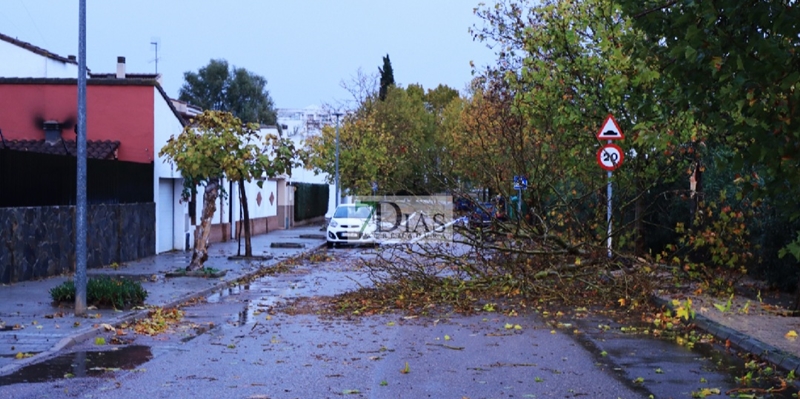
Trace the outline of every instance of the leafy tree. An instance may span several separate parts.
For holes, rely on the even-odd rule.
[[[383,66],[379,67],[380,77],[380,81],[379,98],[382,102],[386,98],[388,91],[389,87],[394,86],[395,84],[391,62],[388,53],[383,59]]]
[[[223,175],[231,180],[240,182],[240,193],[244,196],[243,182],[264,177],[274,177],[281,174],[291,174],[291,169],[296,163],[296,153],[289,143],[269,134],[263,139],[262,146],[258,145],[257,124],[244,124],[230,113],[219,111],[205,111],[194,119],[194,123],[184,128],[181,134],[171,138],[159,153],[177,166],[184,178],[184,188],[183,195],[186,200],[196,185],[205,185],[200,231],[196,237],[191,261],[186,270],[196,270],[201,268],[208,257],[207,245],[210,232],[211,220],[216,209],[216,200],[223,189],[219,183]],[[248,234],[246,246],[247,256],[252,256]]]
[[[384,100],[380,101],[374,92],[367,96],[358,107],[344,118],[340,130],[340,169],[342,187],[358,194],[369,194],[372,189],[372,181],[376,182],[383,193],[413,193],[418,194],[436,192],[443,186],[442,163],[441,120],[438,109],[442,108],[447,99],[453,100],[459,96],[457,92],[442,85],[434,91],[425,92],[421,85],[410,85],[406,88],[390,86]],[[335,132],[332,126],[323,128],[322,135],[310,139],[309,144],[312,149],[311,165],[332,175],[334,169],[335,147]],[[427,99],[434,98],[433,108]]]
[[[736,197],[741,200],[749,191],[765,202],[765,210],[774,225],[759,227],[765,231],[784,230],[787,225],[796,224],[800,213],[795,201],[800,192],[800,132],[797,121],[800,116],[800,51],[800,8],[790,2],[773,0],[745,1],[726,0],[716,1],[648,1],[618,0],[635,28],[644,32],[646,39],[641,46],[633,47],[634,55],[660,69],[674,84],[657,87],[659,93],[672,93],[676,109],[685,110],[712,130],[707,139],[710,146],[722,149],[714,160],[718,169],[736,171],[735,181],[745,190]],[[792,239],[789,233],[777,238],[784,246]],[[787,250],[800,243],[800,237],[781,254],[795,253]],[[785,274],[776,280],[787,281]],[[797,302],[800,306],[800,288]]]
[[[244,122],[257,124],[276,124],[277,116],[273,102],[266,88],[266,79],[243,68],[229,67],[227,61],[212,59],[207,66],[201,68],[197,73],[189,72],[184,73],[185,82],[180,91],[180,100],[197,105],[204,109],[229,112]],[[244,215],[246,251],[246,256],[252,256],[250,248],[250,229],[248,204],[245,198],[239,196]],[[244,180],[239,180],[238,184],[242,189],[244,185]],[[243,189],[239,191],[245,195]]]
[[[206,110],[216,110],[230,112],[246,123],[256,123],[274,125],[278,119],[273,102],[266,87],[266,79],[243,68],[230,67],[226,60],[216,60],[212,59],[207,66],[200,68],[198,72],[184,72],[185,81],[179,91],[179,99],[196,105]]]
[[[473,137],[467,139],[492,148],[493,159],[466,165],[475,173],[483,173],[482,181],[501,192],[509,191],[512,175],[525,174],[532,185],[529,200],[543,223],[556,223],[542,230],[559,231],[579,243],[605,243],[606,226],[603,204],[605,177],[592,160],[601,144],[595,137],[599,125],[609,113],[616,117],[628,139],[623,144],[628,155],[624,166],[613,173],[615,189],[614,234],[617,243],[625,244],[629,234],[640,244],[646,231],[642,222],[647,212],[643,194],[660,182],[680,178],[688,162],[676,148],[698,134],[698,124],[681,112],[672,112],[671,117],[654,121],[649,116],[665,109],[673,110],[670,99],[652,96],[652,89],[660,80],[659,72],[632,58],[622,43],[638,42],[641,34],[631,28],[611,0],[585,0],[576,2],[548,1],[533,5],[526,1],[501,1],[478,9],[477,13],[486,22],[481,29],[473,29],[475,39],[489,41],[498,51],[498,63],[481,74],[470,104],[465,108]],[[465,151],[476,146],[456,145]],[[632,230],[625,221],[633,218]]]
[[[646,32],[638,30],[613,0],[552,1],[534,2],[508,0],[477,8],[477,13],[487,23],[472,32],[477,40],[487,40],[498,53],[498,63],[480,74],[461,110],[463,120],[453,125],[451,149],[457,172],[501,192],[509,192],[511,176],[522,173],[529,177],[528,201],[532,209],[531,226],[509,231],[509,236],[539,243],[535,252],[553,255],[562,251],[597,254],[607,238],[605,206],[605,175],[592,161],[601,143],[593,136],[609,112],[618,120],[627,139],[621,143],[626,154],[625,164],[613,173],[614,201],[612,234],[617,251],[646,254],[649,234],[669,237],[668,258],[695,276],[714,281],[725,270],[739,273],[751,258],[747,232],[737,224],[747,214],[744,201],[737,210],[730,201],[743,199],[738,187],[703,193],[701,177],[709,157],[724,153],[709,124],[669,88],[677,86],[681,77],[663,73],[663,66],[645,57],[652,45]],[[665,207],[660,197],[671,199]],[[690,186],[690,175],[697,183]]]
[[[438,115],[441,115],[449,104],[460,97],[460,95],[458,91],[445,85],[440,84],[434,89],[429,89],[424,97],[425,105],[428,110]]]

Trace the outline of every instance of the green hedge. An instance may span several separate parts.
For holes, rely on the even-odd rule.
[[[326,215],[329,201],[329,185],[325,184],[297,183],[293,183],[296,189],[294,193],[295,197],[294,205],[294,221],[300,221]]]
[[[126,279],[119,279],[105,276],[88,278],[86,290],[86,303],[96,305],[107,306],[111,306],[115,308],[122,309],[129,306],[142,305],[148,294],[142,286],[140,282]],[[55,287],[50,290],[50,294],[53,300],[57,302],[71,302],[75,300],[76,290],[73,280],[69,280]]]

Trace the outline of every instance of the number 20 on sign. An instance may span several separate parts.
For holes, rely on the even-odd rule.
[[[607,144],[601,147],[597,153],[597,161],[600,167],[608,171],[613,171],[620,167],[624,160],[624,154],[621,148],[614,144]]]

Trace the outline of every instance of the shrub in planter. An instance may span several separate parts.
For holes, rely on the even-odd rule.
[[[87,283],[87,303],[99,306],[111,306],[117,308],[122,308],[129,306],[142,305],[147,296],[146,290],[142,287],[140,282],[126,279],[117,279],[103,276],[90,278]],[[51,289],[50,294],[53,300],[57,302],[67,302],[75,300],[75,289],[74,282],[70,280],[63,283]]]

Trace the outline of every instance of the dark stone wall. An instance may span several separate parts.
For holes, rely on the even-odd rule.
[[[75,206],[53,206],[46,207],[0,208],[0,283],[10,283],[43,278],[75,271]],[[134,204],[115,204],[89,205],[87,215],[87,268],[98,268],[115,262],[120,263],[153,255],[155,251],[155,203],[138,203]]]

